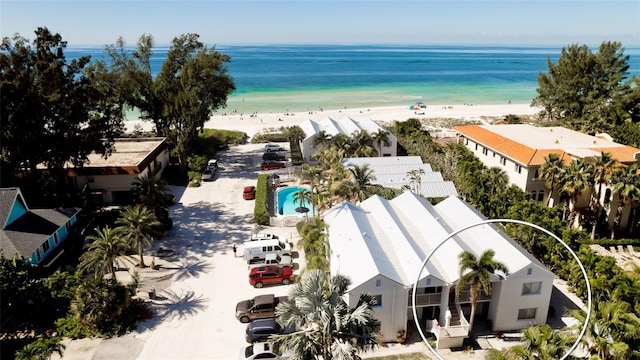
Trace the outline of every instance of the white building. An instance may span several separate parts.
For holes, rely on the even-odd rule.
[[[374,195],[357,206],[346,201],[329,210],[325,215],[331,252],[330,257],[330,270],[332,274],[343,274],[351,279],[347,300],[350,306],[355,306],[361,292],[376,296],[379,305],[374,308],[385,341],[394,341],[397,331],[406,330],[412,321],[411,298],[413,284],[427,255],[452,232],[485,219],[477,210],[456,197],[450,197],[434,206],[426,200],[408,191],[390,201]],[[419,279],[417,289],[417,310],[421,326],[437,335],[439,348],[459,346],[467,335],[470,307],[468,291],[463,291],[457,300],[455,296],[455,284],[459,277],[458,255],[467,250],[478,256],[487,249],[495,250],[495,259],[508,267],[510,273],[492,277],[493,292],[490,297],[483,294],[478,303],[477,315],[492,321],[494,330],[511,330],[524,328],[533,323],[545,323],[555,275],[494,225],[482,225],[462,232],[441,246],[427,264]]]
[[[390,157],[374,157],[352,158],[345,158],[342,162],[345,167],[360,166],[368,165],[369,169],[373,171],[375,178],[371,183],[376,184],[389,188],[402,189],[406,187],[426,198],[439,198],[451,196],[458,196],[454,183],[451,181],[444,181],[440,172],[434,172],[429,164],[424,164],[419,156],[394,156]],[[409,172],[416,171],[419,181],[412,181]]]
[[[458,132],[459,142],[464,145],[483,163],[489,167],[497,167],[505,171],[509,178],[509,182],[530,193],[533,199],[541,202],[545,201],[549,190],[546,186],[544,179],[539,176],[539,170],[546,156],[556,153],[568,165],[572,160],[582,158],[588,159],[598,157],[604,152],[609,153],[622,164],[628,165],[640,162],[640,149],[613,142],[608,135],[592,136],[561,127],[537,127],[525,124],[510,124],[508,125],[472,125],[458,126],[453,129]],[[609,209],[616,209],[618,205],[618,196],[611,196],[610,188],[608,193],[603,189],[601,203],[610,203]],[[581,208],[587,207],[591,193],[586,191],[578,200],[576,207]],[[629,217],[631,207],[629,203],[623,212],[621,227],[625,227]],[[615,217],[615,211],[611,211],[608,221],[611,226]],[[559,195],[555,194],[554,203],[557,203]]]
[[[350,137],[357,132],[366,131],[371,135],[381,132],[387,133],[390,142],[389,146],[382,144],[372,144],[378,152],[378,155],[384,157],[397,155],[397,140],[395,136],[371,119],[356,120],[348,117],[338,120],[327,117],[319,121],[308,119],[299,124],[300,128],[305,132],[306,136],[302,141],[301,148],[303,159],[307,162],[313,161],[312,157],[316,153],[317,149],[313,146],[313,142],[319,132],[323,131],[332,136],[343,134]]]

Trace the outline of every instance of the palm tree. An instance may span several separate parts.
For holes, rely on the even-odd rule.
[[[622,214],[624,207],[628,201],[632,201],[640,199],[640,176],[637,175],[639,170],[637,163],[629,166],[615,168],[612,178],[613,187],[612,191],[614,194],[618,194],[618,203],[614,223],[611,230],[611,240],[615,239],[615,234],[621,223]]]
[[[277,321],[284,326],[296,329],[295,333],[272,336],[269,341],[275,351],[282,353],[286,349],[295,353],[294,358],[303,359],[358,359],[357,352],[371,349],[377,345],[376,330],[378,323],[375,318],[372,308],[376,303],[376,299],[372,296],[367,294],[361,294],[356,306],[352,308],[345,302],[344,297],[350,284],[350,280],[342,275],[335,275],[329,279],[323,270],[311,270],[304,273],[301,280],[295,284],[288,297],[296,301],[281,303],[276,310]]]
[[[315,218],[309,222],[300,223],[297,225],[300,236],[300,240],[297,245],[303,249],[304,249],[306,262],[306,270],[314,269],[327,270],[328,264],[327,254],[329,253],[328,248],[328,242],[326,242],[326,233],[324,221],[320,218]]]
[[[115,223],[120,226],[117,228],[121,231],[131,246],[137,249],[139,256],[139,267],[145,267],[143,253],[144,247],[149,246],[152,240],[152,236],[157,234],[157,228],[160,224],[155,216],[147,207],[140,205],[134,205],[125,209],[120,212],[120,216]]]
[[[172,204],[174,197],[171,193],[165,180],[151,176],[138,176],[131,185],[131,191],[134,198],[134,203],[145,205],[155,213],[158,218],[162,217],[158,212],[166,212],[167,207]]]
[[[43,337],[33,342],[16,352],[15,360],[46,360],[50,359],[53,353],[57,353],[62,359],[65,345],[61,343],[62,338],[58,336],[53,337]]]
[[[357,131],[352,135],[353,142],[352,140],[352,155],[355,157],[369,157],[377,155],[377,150],[372,146],[373,140],[370,134],[365,130]]]
[[[350,167],[349,172],[351,173],[353,182],[353,188],[352,193],[354,198],[358,201],[362,202],[370,196],[370,193],[368,189],[372,184],[375,179],[374,172],[370,169],[368,164],[363,164],[365,165]]]
[[[125,254],[128,250],[128,245],[126,240],[120,230],[111,228],[107,226],[101,229],[96,229],[96,234],[87,236],[87,239],[92,242],[87,250],[80,258],[79,271],[86,272],[93,270],[98,274],[104,274],[104,270],[107,269],[111,275],[113,280],[116,280],[115,268],[114,264],[118,257]]]
[[[327,146],[331,143],[332,136],[324,130],[322,130],[317,133],[312,142],[312,146],[315,148],[319,148],[317,147],[323,148]]]
[[[457,282],[455,289],[457,298],[464,287],[469,286],[470,290],[471,312],[469,324],[469,334],[473,327],[477,302],[481,290],[491,296],[492,288],[490,277],[495,271],[500,270],[506,275],[508,274],[508,268],[502,263],[494,260],[495,250],[489,249],[482,253],[479,259],[472,253],[465,251],[459,255],[459,273],[460,277]]]
[[[565,333],[558,333],[547,324],[527,327],[523,332],[522,347],[526,356],[524,359],[534,359],[553,360],[561,358],[566,350],[575,340],[569,335]]]
[[[300,208],[306,208],[306,206],[305,205],[310,203],[313,201],[312,194],[309,190],[304,188],[301,188],[293,194],[293,202],[294,206],[297,203]],[[305,215],[308,221],[308,216],[306,211]]]
[[[377,148],[378,155],[382,156],[382,147],[383,145],[387,147],[391,146],[391,142],[389,137],[389,133],[383,130],[384,129],[379,129],[379,130],[371,135],[371,136],[373,143],[377,144],[378,146],[378,150]]]
[[[597,355],[599,359],[607,360],[610,359],[622,359],[629,358],[632,351],[626,341],[636,338],[640,335],[640,319],[635,315],[629,303],[615,299],[610,301],[595,303],[589,321],[585,335],[582,340],[593,355]],[[584,311],[580,310],[574,310],[569,314],[579,321],[576,327],[583,328],[586,320],[586,315]]]
[[[579,196],[585,191],[593,188],[593,181],[592,166],[583,159],[573,160],[564,170],[562,174],[561,185],[561,190],[569,196],[569,207],[570,211],[568,225],[570,227],[574,225],[576,214],[576,208]]]
[[[594,183],[598,185],[597,187],[595,203],[599,208],[601,196],[601,191],[602,185],[608,183],[612,174],[612,170],[616,165],[618,161],[612,157],[611,153],[605,152],[601,152],[601,156],[594,158],[593,169],[593,175]]]
[[[564,167],[564,160],[560,158],[559,154],[553,153],[544,157],[544,163],[540,166],[539,171],[539,176],[543,178],[548,189],[550,190],[547,201],[547,206],[549,206],[553,197],[554,192],[561,177],[562,170]]]
[[[348,157],[352,155],[353,151],[352,152],[353,148],[351,140],[347,135],[341,133],[336,135],[332,138],[330,146],[333,148],[339,149],[344,151],[344,157]]]
[[[420,168],[422,169],[416,169],[408,171],[407,174],[408,177],[410,182],[410,188],[414,194],[419,195],[419,194],[421,187],[422,177],[425,173],[424,169]]]
[[[290,142],[291,143],[298,145],[306,136],[304,130],[300,127],[296,125],[285,127],[280,128]]]

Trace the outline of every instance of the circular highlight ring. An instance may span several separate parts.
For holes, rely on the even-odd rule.
[[[592,303],[591,287],[586,270],[576,254],[564,241],[554,234],[547,230],[539,226],[522,220],[506,219],[489,219],[466,226],[451,233],[431,251],[422,263],[422,267],[418,273],[413,284],[412,294],[411,298],[412,302],[412,311],[415,324],[419,324],[416,308],[416,299],[417,285],[421,275],[430,259],[439,248],[448,240],[460,233],[471,228],[481,225],[493,223],[514,223],[529,226],[541,231],[552,237],[564,246],[572,255],[579,265],[586,282],[588,299],[586,317],[585,321],[580,333],[572,347],[559,360],[564,360],[577,348],[587,329],[590,320]],[[435,349],[430,346],[423,331],[420,326],[416,327],[423,341],[434,355],[441,360],[445,360]]]

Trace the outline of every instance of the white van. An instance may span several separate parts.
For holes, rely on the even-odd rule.
[[[282,256],[286,255],[291,257],[291,244],[286,242],[281,241],[277,239],[271,239],[269,240],[261,240],[245,242],[243,248],[244,259],[249,260],[257,258],[264,259],[267,254],[276,254]]]
[[[250,239],[250,241],[267,240],[274,239],[278,239],[280,238],[276,235],[271,233],[260,233],[256,234],[253,234]]]

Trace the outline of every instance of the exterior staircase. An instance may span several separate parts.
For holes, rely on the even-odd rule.
[[[455,295],[449,297],[449,300],[448,307],[451,313],[451,316],[449,326],[459,326],[461,325],[460,316],[455,303]]]

